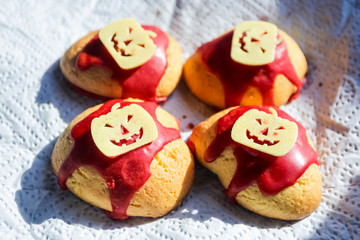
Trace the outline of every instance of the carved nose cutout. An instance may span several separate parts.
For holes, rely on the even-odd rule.
[[[268,134],[268,128],[267,128],[261,131],[262,136],[263,135],[267,136]]]
[[[123,135],[129,133],[129,129],[128,131],[122,124],[120,127],[121,128],[121,132]]]
[[[131,40],[126,40],[128,41],[124,41],[124,44],[127,46],[133,41]]]

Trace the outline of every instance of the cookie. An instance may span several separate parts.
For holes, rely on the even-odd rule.
[[[91,32],[71,46],[65,53],[61,60],[60,65],[61,70],[68,82],[79,92],[89,96],[103,99],[120,98],[136,98],[145,100],[158,102],[165,101],[175,88],[180,78],[182,69],[182,51],[180,46],[174,38],[157,27],[145,25],[141,25],[133,19],[123,19],[112,23],[100,30]]]
[[[263,216],[287,220],[295,220],[304,218],[316,210],[321,200],[322,179],[318,164],[317,155],[312,142],[304,127],[283,111],[275,107],[263,106],[245,106],[228,108],[217,113],[195,127],[188,143],[193,152],[200,163],[218,176],[221,182],[226,189],[226,193],[230,199],[248,209]]]
[[[190,190],[193,181],[194,171],[194,164],[191,152],[180,136],[179,123],[174,117],[153,102],[145,102],[133,99],[123,100],[116,99],[86,110],[75,118],[65,130],[56,143],[51,158],[52,168],[58,179],[58,183],[63,190],[68,189],[85,201],[104,210],[111,217],[117,219],[125,219],[131,216],[158,217],[166,214],[180,204]]]
[[[300,91],[305,81],[305,75],[307,71],[307,63],[303,53],[298,45],[291,37],[271,23],[260,21],[249,21],[238,24],[234,29],[211,41],[202,45],[186,62],[184,68],[184,78],[187,85],[193,94],[201,100],[218,108],[224,108],[233,106],[258,105],[262,105],[279,106],[287,103],[298,97]]]

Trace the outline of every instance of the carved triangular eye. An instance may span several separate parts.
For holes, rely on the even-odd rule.
[[[105,126],[105,127],[112,128],[114,127],[112,126],[107,123]]]
[[[277,130],[282,130],[286,129],[282,126],[281,126],[276,129]]]
[[[124,41],[124,44],[127,46],[133,41],[131,40],[126,40],[128,41]]]
[[[256,119],[257,122],[261,125],[262,125],[261,120],[262,119]]]
[[[127,122],[128,122],[132,119],[133,115],[128,115]]]

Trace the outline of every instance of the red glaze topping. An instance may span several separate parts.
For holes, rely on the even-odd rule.
[[[290,101],[298,97],[300,91],[306,79],[299,79],[290,60],[285,42],[281,41],[277,46],[275,52],[275,57],[274,61],[268,64],[260,66],[254,66],[244,65],[234,61],[230,56],[233,31],[231,31],[216,39],[201,46],[198,50],[202,57],[202,59],[210,71],[217,75],[223,86],[224,90],[226,107],[235,106],[239,105],[244,94],[249,86],[257,87],[261,92],[263,99],[263,105],[267,105],[274,106],[274,95],[273,88],[276,76],[282,74],[289,79],[289,81],[297,87],[297,92],[292,95],[289,100]]]
[[[126,212],[130,201],[137,190],[144,185],[150,176],[150,164],[157,153],[167,144],[180,137],[180,133],[178,129],[164,127],[157,119],[155,112],[158,104],[150,102],[128,102],[120,100],[112,100],[105,103],[101,108],[94,112],[77,124],[72,128],[71,135],[74,141],[74,145],[70,153],[60,168],[58,175],[58,183],[63,190],[67,189],[66,184],[67,179],[72,175],[75,170],[82,166],[91,166],[95,168],[107,183],[109,190],[113,212],[105,211],[109,217],[120,219],[124,219],[128,218]],[[97,148],[91,134],[91,123],[93,119],[110,112],[112,107],[116,103],[120,103],[120,108],[133,104],[138,104],[148,112],[154,120],[158,131],[158,138],[152,142],[143,146],[116,157],[107,157]],[[134,136],[127,145],[131,144],[137,138],[141,138],[141,136]]]
[[[155,38],[151,38],[157,47],[155,53],[151,59],[139,67],[134,69],[127,70],[121,69],[100,40],[98,33],[93,37],[78,56],[76,63],[77,68],[81,71],[84,71],[93,66],[103,67],[112,71],[112,78],[120,82],[123,89],[122,94],[122,98],[138,98],[150,101],[156,101],[158,102],[167,100],[164,98],[156,98],[156,89],[167,67],[167,56],[168,38],[165,33],[158,28],[153,26],[142,26],[145,30],[149,30],[155,32],[157,36]]]
[[[280,109],[273,107],[276,111],[279,117],[296,123],[298,128],[298,136],[294,145],[288,153],[283,156],[278,157],[267,154],[235,142],[231,137],[231,131],[234,124],[238,118],[242,116],[245,112],[254,108],[269,114],[269,107],[265,106],[247,106],[234,109],[224,116],[219,119],[217,127],[216,137],[205,152],[205,161],[210,162],[215,161],[226,148],[230,146],[234,148],[234,155],[237,160],[237,168],[232,180],[226,192],[231,199],[235,200],[237,194],[250,185],[256,182],[259,188],[264,195],[272,195],[276,194],[285,188],[294,185],[296,181],[300,178],[310,165],[314,163],[318,165],[317,155],[315,151],[311,146],[308,141],[305,128],[291,117]]]

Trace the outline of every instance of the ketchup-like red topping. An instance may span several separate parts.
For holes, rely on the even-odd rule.
[[[67,179],[72,175],[75,170],[82,166],[91,166],[96,169],[106,182],[109,188],[110,198],[113,212],[105,211],[111,218],[124,219],[128,218],[126,213],[130,200],[138,189],[145,184],[150,175],[150,164],[157,153],[168,143],[181,137],[179,130],[172,128],[167,128],[157,121],[155,112],[158,104],[150,102],[127,102],[120,100],[112,100],[107,102],[99,109],[88,116],[73,127],[71,131],[71,136],[74,140],[74,144],[70,153],[63,163],[58,174],[58,183],[63,190],[67,189],[66,184]],[[152,142],[143,146],[116,157],[111,158],[106,156],[96,147],[91,134],[91,123],[93,119],[110,112],[112,107],[116,103],[120,103],[120,108],[133,104],[138,104],[148,112],[154,120],[158,131],[158,138]],[[135,141],[139,136],[135,136],[131,141]]]
[[[81,71],[84,71],[93,66],[103,67],[112,71],[112,79],[119,81],[123,89],[122,94],[122,98],[138,98],[150,101],[157,101],[157,102],[166,100],[166,98],[156,98],[156,89],[161,79],[165,72],[167,65],[167,56],[168,38],[165,33],[158,28],[153,26],[142,26],[145,30],[149,30],[157,33],[155,38],[151,38],[156,46],[157,47],[155,53],[151,59],[137,68],[128,70],[121,69],[102,43],[98,34],[94,36],[79,54],[76,63],[77,68]]]
[[[224,90],[226,107],[235,106],[239,105],[244,94],[249,86],[257,87],[261,92],[263,99],[263,105],[269,105],[274,106],[274,94],[273,90],[275,79],[278,74],[282,74],[289,79],[289,81],[297,87],[297,91],[290,97],[289,101],[290,101],[298,97],[300,89],[301,89],[306,79],[299,79],[290,60],[285,42],[281,41],[276,47],[274,61],[268,64],[260,66],[252,66],[241,64],[232,60],[231,56],[230,56],[233,31],[232,31],[221,36],[220,37],[201,46],[198,50],[202,57],[203,62],[206,64],[207,68],[217,76],[221,82]]]
[[[300,178],[310,165],[314,163],[318,165],[317,155],[315,151],[311,146],[308,141],[305,128],[302,125],[280,109],[273,107],[276,111],[279,117],[296,123],[298,127],[298,136],[295,144],[289,152],[283,156],[278,157],[267,154],[235,142],[231,137],[231,131],[236,120],[249,110],[254,108],[270,114],[268,106],[248,106],[236,108],[218,120],[216,136],[206,151],[204,157],[207,162],[214,162],[226,148],[230,146],[234,148],[234,155],[237,161],[237,168],[229,186],[226,192],[231,199],[235,200],[237,194],[256,181],[259,188],[264,195],[272,195],[276,194],[285,188],[294,185],[296,181]]]

